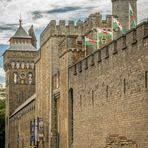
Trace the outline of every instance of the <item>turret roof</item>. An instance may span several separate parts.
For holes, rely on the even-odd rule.
[[[20,18],[19,22],[20,20],[20,25],[16,32],[12,38],[31,38],[31,36],[29,36],[22,26],[22,20]]]

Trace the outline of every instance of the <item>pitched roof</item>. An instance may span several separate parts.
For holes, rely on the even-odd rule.
[[[22,26],[19,26],[18,30],[16,32],[12,38],[31,38],[31,36],[29,36]]]
[[[14,45],[10,45],[10,47],[6,50],[10,50],[23,51],[37,51],[37,49],[31,44],[12,44]]]
[[[20,24],[19,27],[16,32],[12,38],[31,38],[31,36],[29,36],[22,26],[22,20],[21,19],[19,20]]]

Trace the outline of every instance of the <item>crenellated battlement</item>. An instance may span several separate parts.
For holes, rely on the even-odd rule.
[[[69,35],[80,35],[84,34],[88,31],[92,29],[94,27],[100,27],[107,28],[111,28],[111,15],[107,15],[105,19],[101,19],[104,17],[99,13],[94,13],[96,14],[92,14],[87,18],[83,21],[80,20],[75,23],[74,21],[70,20],[69,19],[68,23],[64,20],[59,20],[59,22],[58,22],[55,20],[51,20],[47,26],[41,34],[40,40],[41,42],[41,46],[48,38],[52,36]]]
[[[114,40],[102,48],[97,50],[80,61],[79,61],[73,65],[68,68],[71,70],[72,70],[74,75],[76,75],[81,72],[86,70],[90,67],[95,65],[95,64],[103,62],[108,59],[111,58],[117,54],[122,54],[121,52],[125,51],[126,52],[125,50],[129,50],[134,54],[134,53],[135,52],[130,50],[137,50],[132,48],[134,46],[140,50],[139,43],[141,41],[146,42],[145,44],[143,43],[144,46],[148,44],[147,43],[145,40],[148,36],[148,21],[147,21],[138,25],[136,29],[132,29],[130,30],[125,34],[120,37],[116,40]]]

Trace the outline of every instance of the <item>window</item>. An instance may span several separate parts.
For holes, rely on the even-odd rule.
[[[69,91],[69,147],[73,142],[73,90],[72,87]]]

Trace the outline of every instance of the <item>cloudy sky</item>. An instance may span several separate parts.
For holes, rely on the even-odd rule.
[[[0,51],[1,49],[0,54],[3,52],[9,43],[8,42],[9,38],[14,34],[18,26],[18,20],[21,14],[23,21],[23,25],[26,30],[33,24],[39,40],[39,37],[40,33],[43,29],[49,22],[52,19],[61,20],[59,19],[70,20],[68,19],[73,20],[83,19],[89,15],[89,14],[97,12],[100,12],[105,15],[106,14],[111,14],[111,10],[112,6],[111,4],[111,0],[0,0]],[[148,0],[138,0],[138,19],[139,21],[145,18],[148,18]],[[0,69],[0,79],[4,74],[1,68]],[[0,58],[0,68],[2,64]]]
[[[21,13],[23,21],[25,29],[27,29],[32,23],[38,32],[39,31],[48,24],[49,20],[54,19],[58,20],[63,19],[72,19],[76,20],[80,18],[82,19],[92,13],[96,12],[100,12],[104,14],[111,14],[111,0],[0,0],[0,44],[8,44],[8,40],[14,33],[18,26],[18,20],[20,16]],[[148,0],[138,0],[138,20],[148,17]]]

